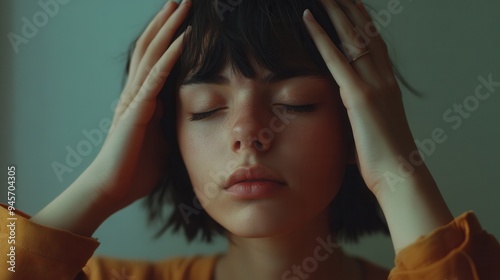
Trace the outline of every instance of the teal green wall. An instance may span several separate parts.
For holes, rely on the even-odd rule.
[[[58,178],[51,167],[54,162],[64,163],[68,147],[75,149],[80,142],[86,139],[83,132],[99,128],[99,123],[112,117],[111,105],[119,96],[129,45],[140,33],[153,15],[165,2],[158,0],[149,1],[129,0],[88,1],[65,0],[67,4],[59,6],[59,11],[34,33],[26,44],[20,44],[17,54],[7,36],[8,32],[23,34],[23,16],[31,20],[34,14],[43,10],[37,1],[23,1],[3,0],[0,4],[0,59],[0,117],[0,165],[2,169],[11,164],[18,166],[17,207],[30,214],[34,214],[66,188],[90,163],[99,150],[99,143],[93,146],[90,154],[82,159],[72,171]],[[407,112],[415,138],[421,141],[429,137],[434,129],[442,128],[448,139],[425,158],[455,216],[467,210],[474,210],[485,229],[500,238],[499,206],[500,188],[500,95],[500,86],[458,125],[443,118],[443,114],[457,104],[472,101],[479,76],[492,75],[494,81],[500,81],[500,18],[494,12],[500,10],[500,2],[487,0],[461,1],[400,1],[401,9],[399,13],[393,14],[382,29],[397,68],[407,80],[423,96],[418,96],[403,88]],[[131,258],[159,259],[174,255],[205,253],[223,250],[227,244],[219,239],[213,247],[197,243],[188,246],[182,236],[168,234],[156,242],[152,240],[153,231],[146,228],[145,213],[137,203],[111,217],[95,234],[102,243],[96,253]],[[358,246],[346,245],[347,250],[388,267],[392,266],[394,256],[390,239],[378,236],[364,239]],[[367,1],[375,11],[387,10],[387,1]],[[5,202],[6,191],[0,188],[0,201]],[[4,171],[0,174],[1,182],[6,182]]]

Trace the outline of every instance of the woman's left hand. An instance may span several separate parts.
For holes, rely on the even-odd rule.
[[[398,174],[399,163],[398,156],[406,157],[416,149],[404,111],[401,92],[395,77],[385,43],[377,31],[367,12],[363,8],[361,3],[355,4],[348,0],[325,0],[321,1],[337,31],[343,47],[345,55],[336,47],[322,28],[313,18],[309,11],[305,12],[305,22],[308,29],[335,80],[340,87],[340,94],[347,111],[353,132],[360,171],[367,185],[376,196],[388,190],[394,190],[397,177],[408,174]]]
[[[407,121],[403,105],[401,92],[395,77],[385,43],[374,27],[370,17],[360,2],[356,5],[348,0],[319,0],[323,5],[337,31],[348,60],[330,39],[323,29],[314,19],[309,11],[304,12],[304,21],[330,72],[340,88],[340,94],[347,111],[354,137],[358,167],[368,188],[374,193],[383,211],[387,221],[396,253],[416,240],[420,236],[427,234],[433,230],[450,222],[453,218],[432,176],[420,157]],[[415,163],[414,166],[407,166],[410,161]]]

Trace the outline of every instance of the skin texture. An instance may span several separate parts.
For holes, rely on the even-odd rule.
[[[197,195],[210,215],[228,230],[233,241],[227,253],[217,263],[215,280],[282,279],[283,273],[304,260],[318,244],[317,238],[335,241],[328,231],[328,218],[324,210],[337,193],[348,156],[340,118],[340,106],[346,107],[354,138],[357,164],[368,187],[375,195],[384,212],[396,253],[420,237],[450,222],[453,218],[425,164],[420,164],[407,174],[401,174],[401,158],[407,159],[416,149],[405,115],[400,90],[394,76],[385,44],[379,35],[370,35],[369,43],[357,41],[371,20],[362,5],[342,0],[322,0],[323,4],[337,30],[344,47],[349,45],[348,60],[370,51],[350,64],[345,56],[329,39],[310,13],[304,12],[304,23],[340,88],[335,88],[324,80],[305,78],[284,81],[280,84],[265,85],[239,76],[226,68],[224,73],[231,82],[225,86],[200,85],[179,91],[178,135],[181,151]],[[179,5],[171,1],[156,16],[138,41],[132,59],[129,76],[114,117],[112,127],[98,156],[70,187],[32,218],[32,222],[89,236],[112,214],[149,193],[160,179],[167,148],[158,127],[163,110],[155,98],[182,52],[183,35],[174,41],[172,37],[185,18],[191,5],[189,1]],[[287,183],[275,196],[257,201],[236,201],[220,190],[221,186],[210,172],[222,174],[218,178],[224,178],[240,166],[262,164],[279,175]],[[263,129],[272,127],[273,110],[287,103],[298,105],[313,103],[317,105],[313,111],[301,112],[269,141],[262,138],[257,146],[251,139]],[[333,251],[325,261],[321,262],[310,279],[323,280],[337,276],[341,279],[358,279],[359,271],[350,259],[340,260],[338,249]],[[223,108],[204,120],[190,121],[190,114]],[[215,186],[208,194],[203,186],[215,181]],[[158,152],[157,147],[162,147],[166,150]],[[265,68],[258,72],[265,76]]]
[[[179,94],[177,126],[180,149],[182,155],[198,198],[204,203],[206,211],[227,230],[240,237],[266,237],[283,235],[302,226],[325,209],[339,189],[346,163],[345,142],[340,113],[340,102],[328,80],[317,77],[299,77],[272,84],[265,84],[239,76],[226,67],[224,74],[231,82],[226,85],[202,84],[189,85],[181,88]],[[279,194],[268,199],[250,200],[237,200],[222,189],[230,174],[240,166],[262,165],[275,171],[287,184]],[[275,114],[273,109],[283,113],[282,104],[295,105],[315,104],[313,112],[286,112],[282,114]],[[191,121],[191,113],[196,112],[205,112],[221,108],[216,113],[202,120]],[[260,136],[263,144],[261,148],[255,146],[252,140]],[[265,77],[267,71],[256,71]],[[284,121],[280,120],[277,116],[282,116]]]

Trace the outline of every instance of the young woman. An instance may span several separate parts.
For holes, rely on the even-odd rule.
[[[32,218],[18,211],[15,272],[5,269],[0,272],[2,279],[210,279],[216,280],[273,279],[499,279],[500,248],[497,240],[483,230],[472,212],[453,218],[432,177],[419,156],[406,120],[401,95],[384,42],[376,32],[362,4],[342,0],[234,1],[198,1],[168,2],[138,39],[129,64],[128,79],[117,107],[110,132],[98,156],[73,184],[51,203]],[[90,257],[99,243],[91,237],[99,225],[115,212],[147,195],[152,219],[162,217],[162,206],[170,199],[177,206],[164,228],[183,229],[190,240],[200,233],[208,242],[215,233],[224,235],[231,241],[228,251],[222,254],[171,259],[157,263]],[[390,232],[396,254],[396,266],[389,272],[362,259],[345,255],[337,243],[342,240],[356,240],[361,235],[377,231]],[[4,264],[9,262],[9,247],[0,257]],[[7,209],[1,210],[3,221],[9,214]],[[8,235],[2,233],[2,242],[8,242]]]

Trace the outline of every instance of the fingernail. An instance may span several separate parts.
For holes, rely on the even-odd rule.
[[[304,18],[310,21],[314,21],[314,18],[312,14],[309,9],[306,9],[304,12]]]
[[[167,8],[170,3],[174,1],[170,0],[166,2],[163,8]]]

